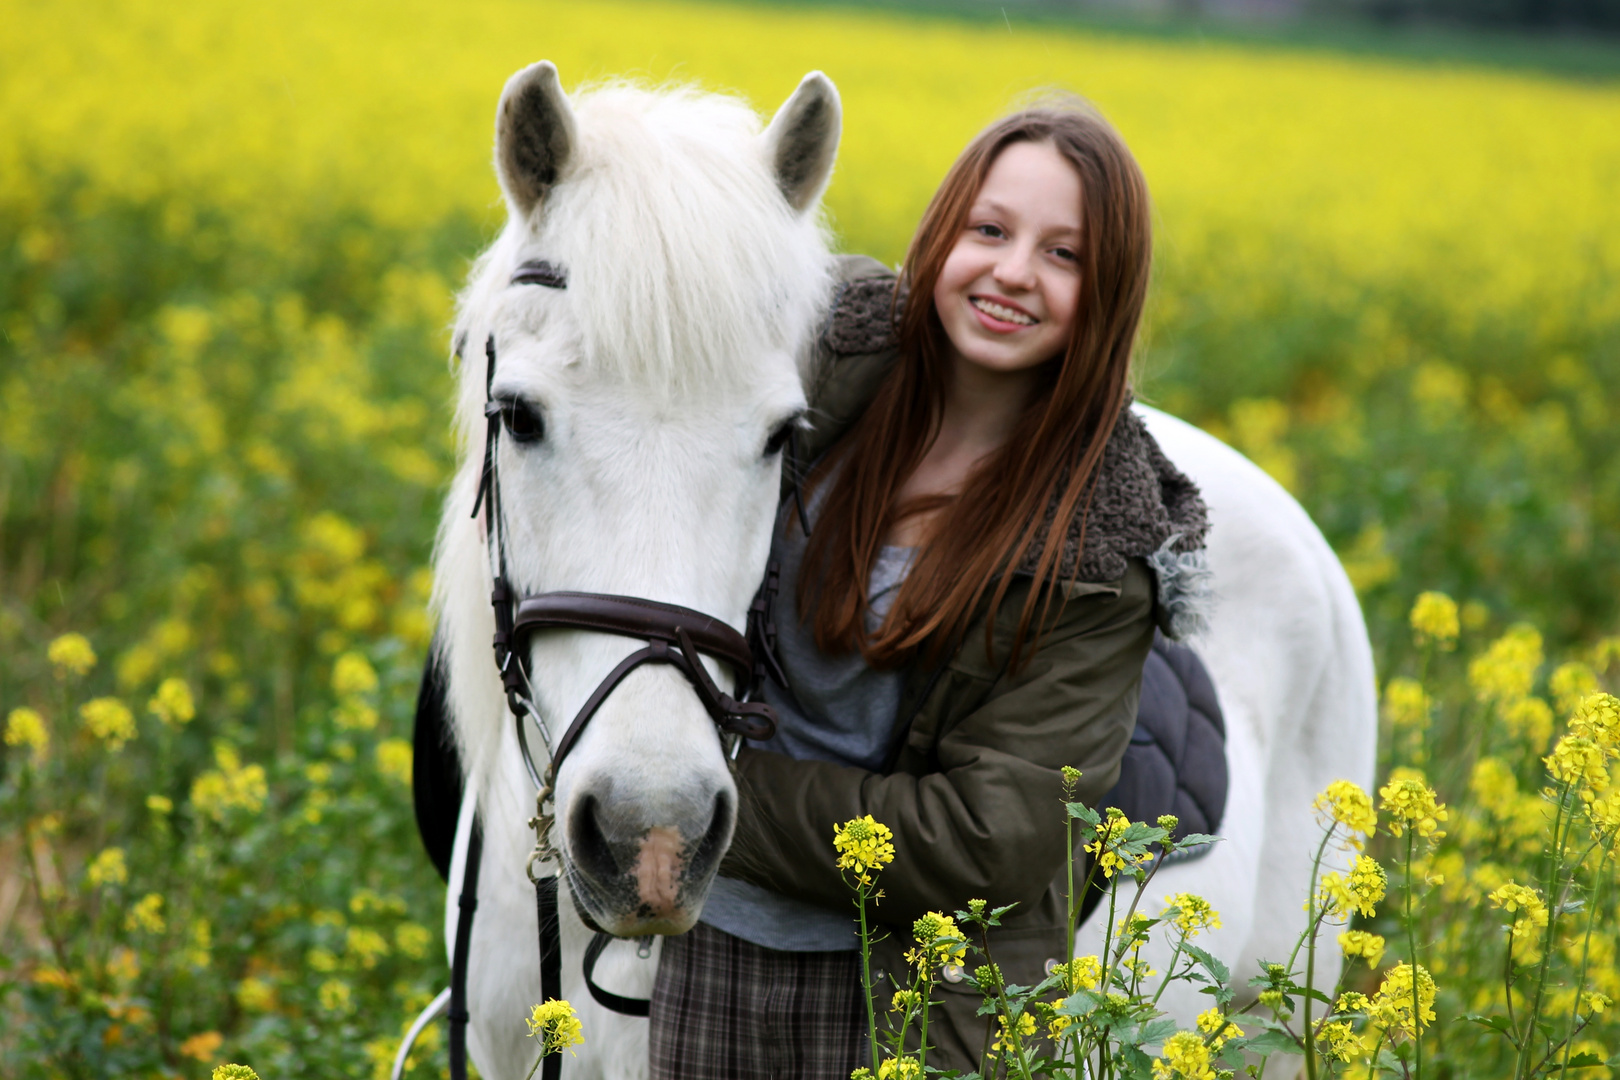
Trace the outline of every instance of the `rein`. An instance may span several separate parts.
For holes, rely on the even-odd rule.
[[[536,813],[527,823],[537,835],[525,869],[536,890],[542,1001],[561,998],[561,940],[557,905],[560,853],[550,838],[555,822],[554,790],[558,772],[594,714],[626,676],[644,664],[667,664],[682,672],[722,734],[731,738],[727,757],[734,758],[744,739],[765,740],[775,735],[777,717],[769,705],[751,700],[767,677],[783,684],[775,659],[776,634],[771,610],[780,577],[774,561],[749,608],[746,637],[719,619],[686,607],[633,597],[566,591],[518,597],[509,583],[497,457],[503,407],[492,398],[497,348],[492,334],[486,340],[486,436],[481,477],[472,517],[487,511],[495,625],[494,658],[514,721],[523,763],[536,789]],[[534,700],[527,647],[533,633],[557,629],[585,630],[642,640],[646,645],[625,657],[603,678],[554,744]],[[475,815],[465,863],[447,997],[451,1080],[466,1079],[467,967],[476,898],[482,831]],[[587,989],[601,1006],[626,1015],[647,1017],[651,1002],[610,993],[593,982],[594,965],[613,937],[594,923],[575,898],[576,912],[595,933],[582,962]],[[744,692],[741,701],[721,690],[701,660],[704,653],[730,667]],[[525,717],[532,717],[549,754],[545,770],[537,768],[528,743]],[[562,1065],[559,1053],[541,1059],[541,1080],[558,1080]],[[546,861],[558,864],[551,874],[538,870]],[[401,1047],[398,1061],[403,1061],[409,1045]],[[548,280],[536,283],[562,288]]]

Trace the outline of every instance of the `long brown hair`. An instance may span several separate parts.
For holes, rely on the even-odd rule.
[[[897,284],[897,298],[910,293],[898,316],[899,358],[857,425],[809,477],[811,485],[832,476],[810,539],[798,588],[799,610],[812,618],[816,643],[826,653],[860,649],[869,663],[882,668],[906,662],[924,643],[934,659],[964,631],[986,591],[992,588],[986,637],[1016,567],[1026,560],[1046,520],[1052,533],[1041,549],[1009,659],[1015,670],[1033,624],[1046,625],[1069,520],[1089,510],[1090,492],[1107,440],[1128,398],[1130,358],[1147,290],[1151,252],[1150,209],[1145,179],[1121,137],[1099,114],[1085,105],[1064,103],[1022,110],[982,130],[955,162],[922,217]],[[1064,352],[1042,366],[1037,387],[1004,446],[973,469],[959,496],[896,503],[899,491],[937,435],[950,365],[945,333],[931,297],[990,167],[1002,151],[1018,141],[1049,144],[1076,170],[1081,182],[1080,294],[1071,335]],[[874,634],[867,631],[867,583],[883,542],[899,519],[936,509],[938,513],[886,618]]]

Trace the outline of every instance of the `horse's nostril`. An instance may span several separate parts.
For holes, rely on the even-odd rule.
[[[716,794],[710,825],[689,860],[688,873],[700,874],[708,870],[723,854],[729,842],[734,824],[735,810],[728,793],[721,791]]]
[[[599,804],[595,796],[587,795],[581,798],[569,822],[570,841],[569,854],[576,866],[592,878],[601,881],[613,880],[624,873],[613,854],[611,846],[598,820]]]

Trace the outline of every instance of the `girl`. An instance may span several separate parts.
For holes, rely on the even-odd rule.
[[[924,215],[898,280],[870,260],[848,259],[813,378],[810,429],[801,435],[798,460],[812,463],[801,490],[786,497],[772,546],[784,581],[776,618],[788,688],[767,692],[782,721],[777,737],[737,757],[742,806],[736,836],[697,928],[665,942],[650,1016],[653,1078],[846,1078],[864,1056],[863,1011],[850,891],[833,862],[832,826],[866,813],[893,828],[896,859],[882,874],[874,975],[884,1000],[892,986],[878,972],[902,973],[913,921],[928,911],[951,912],[973,898],[1016,906],[989,942],[1007,981],[1031,985],[1065,950],[1064,847],[1059,768],[1080,768],[1079,798],[1093,806],[1112,786],[1135,721],[1141,675],[1156,623],[1173,635],[1192,613],[1175,569],[1201,547],[1207,523],[1197,489],[1171,466],[1127,406],[1130,357],[1146,292],[1150,259],[1149,201],[1142,175],[1117,133],[1092,110],[1064,105],[1023,110],[982,131],[954,164]],[[959,969],[947,969],[929,1027],[930,1066],[978,1069],[988,1021]]]

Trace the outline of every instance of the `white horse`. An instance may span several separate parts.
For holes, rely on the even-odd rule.
[[[483,845],[469,967],[470,1055],[485,1078],[522,1078],[539,1052],[521,1022],[540,994],[535,895],[525,875],[535,797],[492,657],[491,560],[486,518],[468,518],[479,486],[486,383],[478,346],[490,338],[499,357],[487,393],[506,408],[508,432],[497,444],[509,579],[520,594],[566,589],[644,597],[705,611],[740,630],[766,562],[781,470],[773,436],[805,409],[804,364],[829,294],[830,260],[816,210],[836,153],[841,107],[831,82],[810,74],[763,131],[751,110],[729,98],[608,86],[569,102],[549,62],[518,72],[504,89],[497,115],[496,166],[510,215],[504,232],[476,264],[458,316],[460,466],[448,497],[435,558],[435,606],[449,711],[467,780],[447,891],[446,940],[452,942],[474,811],[482,821]],[[1149,411],[1149,424],[1171,457],[1203,486],[1214,520],[1210,554],[1221,602],[1201,651],[1216,681],[1227,716],[1232,795],[1218,852],[1160,875],[1165,887],[1204,892],[1222,911],[1225,927],[1213,945],[1237,972],[1248,957],[1277,955],[1289,928],[1300,926],[1313,792],[1339,775],[1369,783],[1374,753],[1371,657],[1355,599],[1325,542],[1295,502],[1239,455],[1177,420]],[[557,777],[554,840],[578,902],[597,924],[623,937],[684,932],[694,923],[732,828],[737,797],[713,723],[686,680],[667,666],[637,668],[607,699]],[[563,889],[563,992],[581,1014],[587,1044],[562,1064],[569,1078],[646,1076],[647,1024],[597,1007],[585,989],[580,959],[590,934]],[[621,637],[564,630],[537,636],[530,647],[535,702],[554,739],[604,676],[637,645]],[[648,997],[657,965],[657,942],[644,958],[631,940],[608,947],[596,980],[619,995]]]

